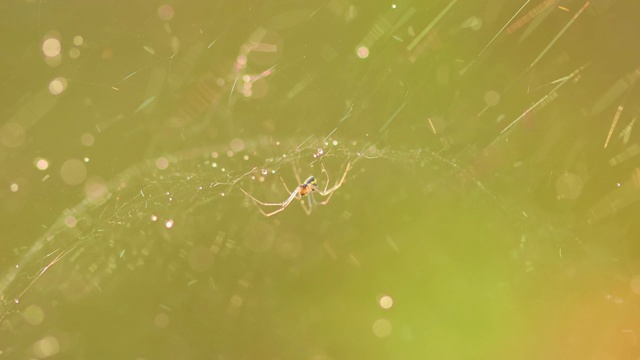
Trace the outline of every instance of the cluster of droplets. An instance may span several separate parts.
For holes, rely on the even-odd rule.
[[[261,176],[255,177],[257,176],[252,176],[251,178],[252,180],[256,180],[256,179],[261,182],[264,182],[266,178],[266,177],[269,173],[274,174],[277,172],[274,170],[269,170],[265,168],[262,168],[260,172]]]

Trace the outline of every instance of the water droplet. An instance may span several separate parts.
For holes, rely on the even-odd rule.
[[[393,305],[393,298],[387,295],[383,295],[379,300],[379,305],[384,309],[390,309]]]

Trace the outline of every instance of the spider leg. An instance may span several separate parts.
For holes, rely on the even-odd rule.
[[[346,167],[345,171],[340,181],[331,188],[327,190],[322,191],[318,190],[317,192],[321,195],[324,196],[330,196],[324,201],[320,203],[324,205],[329,201],[329,200],[332,193],[342,186],[350,169],[351,163],[349,162]]]
[[[314,196],[314,192],[312,192],[308,194],[309,196],[309,206],[311,207],[313,205],[317,205],[318,203],[315,198]]]
[[[291,194],[287,200],[280,204],[278,204],[282,206],[280,208],[274,211],[269,213],[265,213],[259,206],[259,209],[262,214],[268,217],[274,215],[279,212],[284,210],[293,200],[294,199],[301,199],[301,195],[299,193],[299,187],[297,187]]]
[[[327,193],[327,189],[329,185],[330,181],[328,173],[323,163],[321,163],[322,171],[323,172],[325,173],[326,179],[324,191],[321,192],[321,194],[323,193]]]
[[[294,163],[293,168],[293,170],[296,180],[298,184],[302,184],[302,182],[297,169]]]
[[[307,215],[311,215],[312,211],[311,199],[312,193],[310,193],[307,195],[309,198],[309,204],[308,208],[305,204],[304,200],[301,201],[301,206]]]
[[[259,200],[254,197],[245,191],[244,189],[240,188],[243,193],[248,196],[252,200],[254,204],[263,215],[268,217],[274,215],[279,212],[284,210],[293,200],[295,198],[301,198],[298,186],[285,201],[281,203],[266,203]],[[272,212],[266,212],[259,206],[279,206],[280,208]]]
[[[281,175],[280,178],[280,179],[287,192],[287,193],[291,193],[293,192],[289,190],[283,178],[282,177]]]
[[[263,210],[259,206],[258,209],[264,216],[269,217],[278,213],[284,210],[286,208],[284,207],[280,208],[272,212],[268,213]]]
[[[334,193],[330,193],[326,198],[324,201],[320,202],[319,203],[319,204],[324,206],[325,205],[328,203],[331,198],[333,194]]]
[[[280,203],[271,203],[263,202],[257,199],[247,192],[244,189],[240,188],[241,191],[253,201],[256,205],[269,206],[286,206],[285,204],[287,201]],[[287,200],[290,202],[290,201],[288,198]]]

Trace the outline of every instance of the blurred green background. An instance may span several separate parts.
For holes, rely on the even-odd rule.
[[[0,358],[20,359],[634,359],[640,356],[640,280],[638,202],[640,197],[639,136],[634,127],[640,104],[636,83],[640,73],[640,3],[623,0],[577,1],[294,1],[90,2],[21,0],[0,4],[0,30],[3,46],[0,63]],[[338,184],[349,163],[352,167],[326,207],[314,204],[308,216],[295,199],[283,212],[266,218],[241,189],[264,202],[283,202],[301,179],[314,174],[322,189]]]

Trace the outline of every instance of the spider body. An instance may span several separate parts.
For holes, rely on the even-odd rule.
[[[316,192],[320,195],[327,198],[323,201],[316,204],[326,205],[335,191],[342,186],[347,174],[350,169],[351,164],[349,162],[340,181],[332,187],[328,189],[329,177],[323,165],[322,169],[326,176],[326,180],[327,182],[324,190],[319,189],[316,178],[312,175],[302,183],[301,182],[298,174],[294,167],[294,173],[299,184],[290,194],[288,198],[281,203],[269,203],[258,200],[241,188],[242,192],[249,197],[258,208],[263,215],[268,217],[276,214],[282,211],[295,199],[301,200],[303,196],[309,196],[309,205],[308,209],[302,201],[301,204],[305,212],[309,215],[311,214],[312,198],[313,193]],[[261,206],[267,206],[280,207],[272,212],[265,212]],[[283,184],[287,190],[288,193],[289,191],[281,177]],[[314,199],[312,203],[316,203]]]
[[[317,182],[314,176],[310,176],[306,181],[298,186],[299,187],[298,191],[301,196],[304,196],[314,191],[316,191],[317,187]]]

